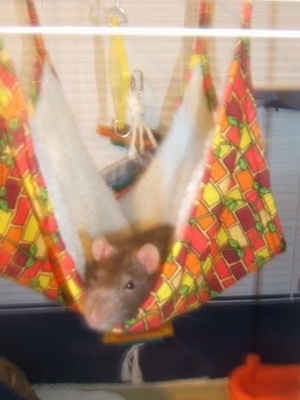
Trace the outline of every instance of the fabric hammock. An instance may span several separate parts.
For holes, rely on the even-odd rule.
[[[206,155],[205,170],[197,194],[193,200],[187,223],[179,240],[173,245],[167,260],[162,267],[162,272],[151,293],[140,308],[136,316],[119,329],[136,333],[157,328],[177,316],[198,308],[203,304],[234,284],[247,274],[256,270],[276,255],[284,251],[285,242],[281,225],[270,186],[270,175],[264,152],[253,93],[250,66],[250,42],[248,38],[242,38],[237,41],[218,113],[217,123],[210,147]],[[242,27],[249,27],[252,8],[251,0],[243,2],[243,14]]]
[[[27,105],[10,59],[1,42],[0,61],[0,94],[1,98],[0,115],[1,120],[0,145],[0,240],[1,247],[0,258],[0,266],[1,276],[12,279],[20,284],[42,292],[47,296],[62,303],[68,303],[71,308],[77,309],[82,295],[80,288],[82,284],[71,257],[66,251],[62,240],[48,195],[44,180],[38,167],[29,131]]]
[[[120,327],[116,327],[115,331],[140,332],[155,329],[175,317],[196,308],[239,280],[246,274],[255,270],[284,249],[283,234],[271,191],[268,167],[264,155],[251,83],[249,60],[249,39],[240,39],[237,43],[223,95],[223,101],[218,112],[218,122],[206,156],[204,172],[190,211],[188,221],[179,239],[172,247],[169,257],[162,267],[162,272],[152,291],[139,310],[135,318]],[[1,45],[0,58],[0,201],[0,272],[2,276],[10,278],[21,284],[37,290],[71,308],[80,312],[84,295],[82,278],[75,267],[74,259],[67,250],[51,202],[46,185],[34,152],[28,117],[27,105],[8,54]],[[206,54],[200,46],[201,53],[197,55],[201,60],[202,71],[209,73]],[[244,1],[245,24],[249,24],[251,3]],[[25,3],[34,11],[32,0]],[[212,1],[203,1],[203,5],[210,5]],[[104,202],[102,209],[106,211]]]
[[[80,309],[84,295],[82,278],[85,262],[83,250],[78,233],[80,229],[92,235],[103,230],[129,231],[129,225],[121,213],[117,201],[92,163],[90,158],[79,139],[76,126],[54,70],[48,58],[42,37],[35,37],[36,57],[34,65],[34,78],[30,108],[33,115],[29,120],[27,105],[9,56],[2,46],[0,56],[1,80],[1,152],[0,167],[1,207],[0,230],[1,239],[0,270],[2,276],[10,278],[21,284],[39,291],[73,309]],[[25,0],[31,24],[38,24],[34,5],[31,0]]]

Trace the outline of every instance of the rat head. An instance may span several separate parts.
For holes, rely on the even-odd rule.
[[[137,246],[127,245],[115,247],[110,244],[104,236],[97,236],[92,243],[92,254],[94,261],[86,283],[87,286],[85,308],[84,315],[87,323],[90,327],[99,331],[107,331],[118,324],[133,316],[144,299],[150,291],[155,279],[158,275],[160,263],[160,254],[155,244],[147,243]]]

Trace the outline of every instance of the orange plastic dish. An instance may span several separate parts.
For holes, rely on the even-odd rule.
[[[236,368],[231,375],[229,379],[229,391],[231,400],[300,400],[300,364],[288,365],[262,364],[258,356],[253,354],[249,354],[244,365]]]

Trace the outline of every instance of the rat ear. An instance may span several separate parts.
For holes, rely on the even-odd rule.
[[[153,273],[157,272],[158,269],[160,265],[160,254],[158,249],[155,245],[148,243],[144,245],[138,250],[138,251],[136,256],[138,261],[144,268],[149,275],[153,274]]]
[[[116,250],[107,240],[104,235],[99,235],[94,238],[94,239],[92,243],[91,252],[92,250],[92,255],[95,261],[99,261],[104,258],[107,258],[115,254]]]

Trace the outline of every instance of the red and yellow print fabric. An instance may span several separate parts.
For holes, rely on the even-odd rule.
[[[156,328],[177,316],[195,309],[238,281],[247,274],[257,269],[277,254],[283,252],[285,248],[283,232],[271,191],[269,170],[265,159],[251,82],[249,50],[250,44],[248,39],[240,39],[236,46],[223,95],[222,104],[218,112],[217,126],[207,158],[204,176],[198,194],[194,200],[188,223],[181,240],[174,244],[153,291],[141,307],[137,316],[121,328],[134,333]]]
[[[122,327],[117,327],[115,331],[138,332],[155,329],[176,316],[195,309],[235,283],[248,273],[255,270],[284,249],[285,244],[282,230],[270,186],[270,175],[264,155],[251,82],[249,62],[249,40],[241,39],[237,43],[218,115],[218,123],[206,161],[205,174],[197,195],[192,205],[189,220],[181,240],[174,244],[153,290],[140,309],[138,315]],[[0,55],[0,275],[41,292],[75,310],[80,310],[83,297],[83,284],[77,272],[72,259],[66,250],[59,232],[45,184],[39,170],[33,147],[28,124],[27,107],[9,56],[1,44]],[[36,86],[41,81],[37,64]]]
[[[48,53],[47,53],[44,40],[41,35],[34,35],[33,37],[35,54],[34,52],[33,71],[33,78],[32,80],[30,96],[28,100],[28,107],[31,114],[33,114],[35,110],[37,103],[41,86],[44,65],[46,61],[51,65]],[[29,21],[32,26],[39,26],[39,22],[35,7],[35,6],[32,0],[25,0],[26,7]]]
[[[0,56],[0,275],[14,280],[20,284],[41,292],[50,298],[77,310],[79,309],[83,295],[82,282],[77,272],[72,259],[65,249],[64,244],[59,232],[51,204],[44,181],[40,173],[38,164],[35,156],[28,123],[27,106],[19,83],[9,56],[1,43]]]
[[[213,83],[212,76],[210,71],[210,67],[208,53],[208,42],[205,37],[195,38],[194,49],[193,53],[191,56],[189,61],[188,66],[184,74],[184,82],[186,86],[190,79],[192,75],[194,68],[198,65],[200,65],[202,70],[203,82],[202,82],[207,101],[208,108],[212,111],[216,109],[217,105],[217,99],[215,89]],[[198,19],[198,24],[200,28],[207,28],[210,26],[213,12],[213,0],[204,0],[199,2]],[[182,99],[179,99],[178,104],[179,104]]]

